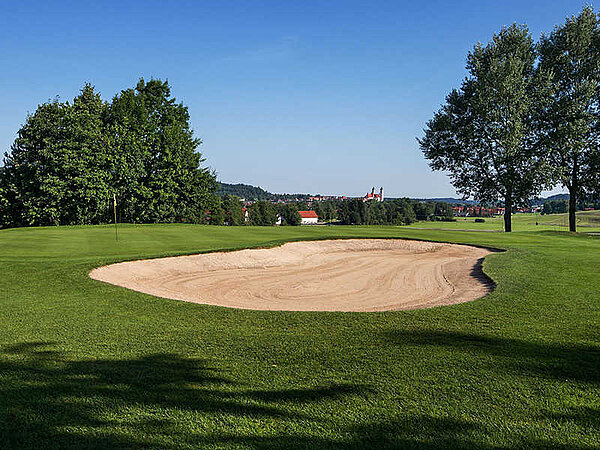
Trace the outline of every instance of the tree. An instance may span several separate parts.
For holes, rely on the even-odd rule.
[[[564,213],[568,211],[568,202],[565,200],[552,200],[544,202],[543,207],[542,214],[551,214]]]
[[[282,222],[288,225],[293,226],[297,226],[301,224],[302,219],[298,211],[298,208],[294,203],[284,204],[280,213],[282,218]]]
[[[375,201],[367,202],[367,215],[365,223],[371,225],[382,225],[387,223],[387,213],[385,205],[383,203]]]
[[[107,159],[105,129],[103,121],[106,110],[106,105],[91,85],[86,84],[72,104],[56,100],[40,105],[34,114],[28,116],[25,123],[19,131],[10,153],[5,155],[4,166],[0,182],[4,191],[4,200],[8,205],[4,220],[6,226],[81,224],[99,223],[108,219],[107,210],[109,195],[110,176],[106,169]]]
[[[225,213],[225,223],[229,225],[236,226],[245,225],[245,219],[241,200],[237,197],[233,196],[225,195],[222,202]]]
[[[318,214],[320,220],[325,221],[330,221],[335,219],[335,207],[331,201],[323,201],[321,202],[317,202],[318,208],[317,214]]]
[[[453,217],[453,212],[452,205],[446,202],[440,202],[438,201],[434,203],[434,212],[435,216],[444,218]]]
[[[251,225],[262,226],[271,226],[275,224],[277,220],[277,213],[275,207],[271,203],[264,201],[259,201],[252,204],[249,208],[249,220]]]
[[[112,185],[117,193],[118,203],[123,220],[133,222],[171,222],[175,221],[200,222],[204,220],[204,211],[213,201],[213,194],[217,186],[214,174],[201,165],[205,161],[197,150],[202,141],[194,137],[189,124],[189,113],[187,107],[172,98],[168,82],[154,79],[146,82],[141,78],[135,88],[125,90],[115,96],[109,109],[109,124],[111,132],[111,158],[114,162]]]
[[[579,15],[568,18],[564,25],[557,27],[548,35],[542,36],[539,46],[540,59],[539,70],[551,74],[553,91],[550,104],[544,113],[541,123],[542,133],[551,165],[556,169],[555,177],[569,192],[569,227],[572,232],[576,231],[576,210],[578,197],[593,190],[598,181],[598,172],[595,163],[600,145],[600,20],[591,7],[586,7]]]
[[[394,201],[396,218],[390,221],[390,223],[398,224],[402,223],[406,225],[409,225],[417,220],[413,205],[413,203],[407,198],[401,198]]]
[[[543,85],[533,69],[536,54],[533,41],[526,26],[512,25],[501,30],[488,45],[477,44],[468,56],[467,68],[469,76],[458,90],[453,90],[446,99],[446,103],[427,124],[424,138],[418,141],[433,170],[449,170],[452,183],[461,195],[485,202],[495,202],[503,198],[505,206],[505,232],[511,232],[511,212],[516,205],[525,204],[547,186],[548,182],[544,161],[537,144],[534,120],[536,109],[544,98],[541,94]]]
[[[385,219],[382,223],[384,224],[399,225],[413,223],[416,219],[416,215],[411,201],[406,198],[402,198],[389,202],[379,203],[384,206],[386,214]]]
[[[354,224],[358,225],[363,224],[367,224],[367,206],[361,198],[355,198],[348,200],[344,201],[339,209],[338,213],[340,221],[344,224]]]
[[[310,209],[307,202],[305,201],[299,201],[297,204],[297,209],[301,211],[305,211]]]
[[[421,221],[426,220],[430,220],[434,214],[435,209],[433,203],[431,202],[420,201],[416,201],[413,206],[414,211],[416,216],[416,219]]]
[[[205,211],[214,202],[215,175],[202,166],[202,155],[196,151],[200,141],[192,136],[187,108],[171,97],[169,84],[156,79],[146,83],[141,79],[135,89],[124,90],[107,105],[91,85],[86,84],[72,103],[55,100],[38,106],[34,114],[28,116],[4,161],[4,168],[0,173],[0,204],[4,226],[83,224],[103,223],[111,219],[108,206],[116,193],[120,220],[132,222],[169,222],[178,221],[199,222],[205,220]]]
[[[9,210],[8,193],[7,188],[4,184],[6,178],[4,174],[5,168],[0,166],[0,229],[6,226],[7,219],[9,215]]]
[[[225,221],[225,213],[222,202],[220,200],[216,200],[209,210],[208,222],[212,225],[223,225]]]

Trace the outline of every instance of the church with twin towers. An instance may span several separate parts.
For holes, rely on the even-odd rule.
[[[383,187],[380,188],[379,193],[379,194],[375,193],[375,187],[373,187],[371,192],[366,194],[363,198],[364,202],[373,200],[379,202],[383,202],[384,198],[384,191]]]

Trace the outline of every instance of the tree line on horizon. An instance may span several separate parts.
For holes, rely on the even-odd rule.
[[[441,220],[445,221],[454,220],[452,205],[446,202],[424,201],[417,201],[406,198],[396,199],[384,202],[369,201],[364,202],[362,198],[342,199],[315,201],[310,205],[305,201],[286,203],[273,203],[269,201],[260,200],[245,206],[239,197],[224,195],[207,214],[207,223],[214,225],[223,225],[238,226],[245,225],[272,226],[280,217],[282,225],[296,226],[301,224],[301,217],[297,211],[315,210],[320,222],[350,225],[408,225],[418,220],[435,221]],[[248,214],[247,221],[244,209],[247,209]]]
[[[517,206],[525,206],[543,190],[560,185],[569,191],[569,231],[576,231],[576,209],[580,197],[600,192],[600,19],[591,6],[584,8],[579,15],[571,17],[535,43],[526,25],[513,25],[505,27],[486,44],[477,43],[466,59],[468,75],[459,88],[451,91],[442,107],[426,125],[424,137],[417,140],[432,169],[447,171],[455,188],[463,197],[489,203],[503,202],[506,209],[504,217],[505,231],[512,231],[511,214]]]

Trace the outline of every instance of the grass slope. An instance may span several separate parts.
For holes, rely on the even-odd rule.
[[[373,448],[598,448],[600,444],[600,309],[599,292],[600,238],[550,232],[484,233],[391,227],[235,228],[183,225],[122,226],[118,243],[111,227],[76,227],[0,230],[0,446],[6,448],[212,448],[285,449],[326,448],[346,449]],[[485,258],[484,269],[497,283],[496,292],[483,299],[455,306],[405,312],[362,313],[267,312],[235,310],[161,299],[90,280],[86,273],[95,266],[117,260],[276,244],[291,240],[333,237],[400,237],[469,243],[509,249]]]

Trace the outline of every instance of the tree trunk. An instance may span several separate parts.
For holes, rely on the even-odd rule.
[[[574,163],[570,186],[568,187],[570,196],[569,201],[569,232],[576,232],[576,199],[578,188],[578,162],[575,157]]]
[[[570,199],[569,197],[569,232],[576,232],[576,189],[571,187],[569,190]]]
[[[511,217],[513,204],[512,201],[512,194],[508,191],[505,198],[505,203],[504,224],[505,232],[511,232],[512,230],[512,226]]]

